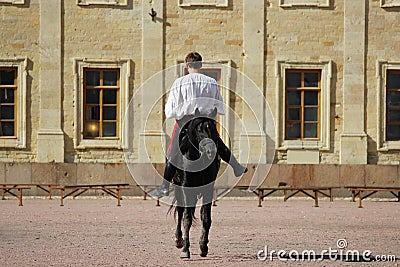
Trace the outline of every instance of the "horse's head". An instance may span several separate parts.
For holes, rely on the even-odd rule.
[[[216,110],[214,110],[212,114],[208,115],[200,115],[196,109],[195,118],[189,123],[188,128],[188,135],[190,143],[192,147],[192,152],[197,153],[198,157],[206,156],[209,160],[213,160],[216,155],[218,135],[215,118],[216,114]],[[189,151],[190,154],[190,148]]]

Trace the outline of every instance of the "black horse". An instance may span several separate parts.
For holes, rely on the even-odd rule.
[[[217,154],[218,134],[215,120],[216,110],[208,116],[200,115],[197,109],[194,118],[189,121],[184,128],[184,134],[180,134],[180,139],[184,139],[180,146],[183,155],[183,170],[178,169],[174,179],[175,204],[176,208],[175,212],[178,216],[176,233],[175,234],[176,248],[183,248],[180,257],[183,258],[190,258],[190,250],[189,233],[194,217],[195,210],[198,200],[202,197],[202,204],[200,213],[203,228],[201,237],[199,242],[201,251],[200,254],[203,257],[207,256],[208,250],[208,237],[211,224],[211,209],[213,197],[213,191],[214,185],[220,165],[220,161]],[[184,232],[180,229],[183,221]]]

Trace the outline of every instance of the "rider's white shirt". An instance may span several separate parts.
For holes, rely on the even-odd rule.
[[[222,115],[225,114],[223,100],[216,80],[210,77],[200,73],[191,73],[176,79],[172,86],[165,108],[165,113],[167,118],[174,118],[178,120],[187,115],[194,115],[197,107],[201,114],[210,114],[217,107],[217,113]]]

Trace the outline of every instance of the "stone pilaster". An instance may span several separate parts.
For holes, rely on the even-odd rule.
[[[243,70],[244,74],[242,95],[243,99],[243,120],[245,131],[242,131],[240,138],[240,150],[239,161],[246,161],[249,154],[248,163],[265,163],[266,159],[266,138],[264,130],[264,106],[263,95],[265,68],[264,53],[264,42],[265,22],[264,1],[260,1],[244,0],[243,5],[243,47],[244,51]],[[251,153],[246,151],[251,148]]]
[[[362,0],[345,0],[344,15],[344,70],[343,93],[343,131],[340,142],[340,164],[367,164],[367,137],[365,131],[365,62],[366,51],[365,47],[366,43],[365,37],[366,31],[366,1]]]
[[[62,67],[61,58],[62,8],[63,1],[45,0],[40,0],[40,91],[40,110],[39,127],[37,139],[37,162],[64,162],[64,135],[61,127],[62,95]]]
[[[162,96],[165,91],[164,86],[164,81],[163,77],[160,73],[154,78],[150,77],[163,70],[164,65],[163,38],[164,1],[142,1],[142,75],[141,102],[141,125],[139,151],[139,162],[146,162],[150,159],[153,163],[165,161],[165,157],[162,151],[164,136],[162,129],[163,119],[163,105]],[[156,15],[153,17],[148,14],[154,11]]]

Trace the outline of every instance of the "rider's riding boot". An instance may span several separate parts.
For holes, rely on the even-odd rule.
[[[163,180],[163,181],[161,185],[154,194],[155,197],[159,197],[168,196],[169,194],[169,192],[170,182],[164,179]]]
[[[223,160],[231,165],[232,169],[233,168],[235,176],[238,177],[244,173],[245,173],[248,171],[247,167],[244,166],[239,163],[229,149],[223,142],[220,138],[219,140],[218,149],[218,153],[222,159]]]
[[[166,160],[166,164],[164,172],[164,177],[163,181],[161,185],[154,194],[154,196],[159,197],[167,196],[169,195],[169,191],[170,183],[171,182],[176,171],[176,167],[169,162],[169,160]]]

